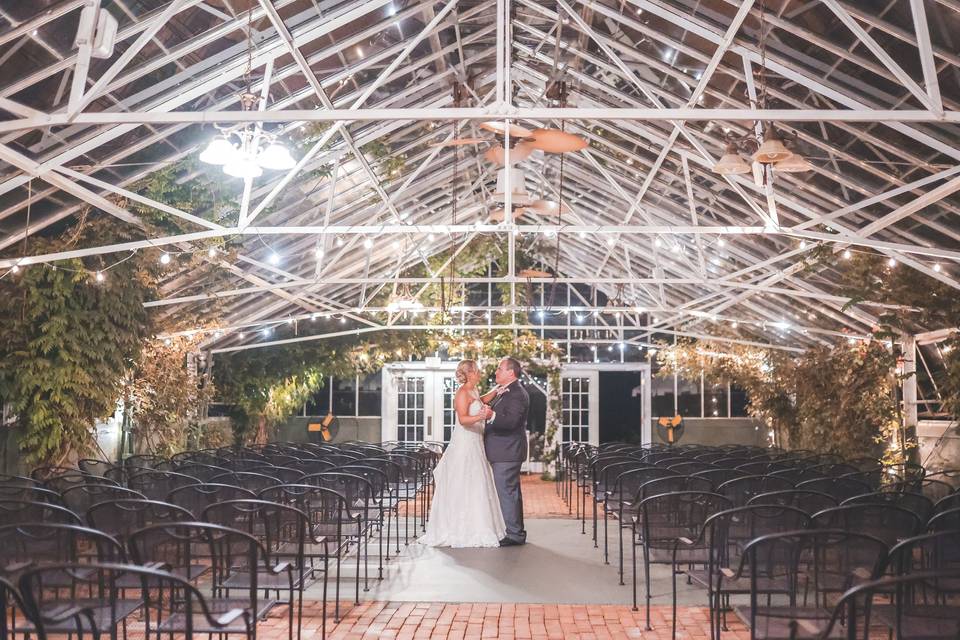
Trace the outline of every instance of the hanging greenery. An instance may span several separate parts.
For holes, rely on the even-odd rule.
[[[72,454],[83,454],[92,450],[95,420],[114,414],[127,372],[139,362],[141,345],[153,331],[143,303],[152,297],[156,286],[151,264],[156,264],[156,255],[148,257],[149,252],[139,252],[113,265],[101,281],[94,275],[106,267],[100,257],[66,260],[47,266],[28,267],[0,279],[0,295],[6,302],[0,309],[0,396],[10,403],[21,431],[20,444],[27,465],[60,464]],[[35,239],[29,248],[38,253],[58,251],[80,242],[114,242],[130,239],[128,227],[109,216],[93,221],[83,221],[76,227],[68,230],[57,240]]]
[[[202,441],[200,423],[205,415],[206,406],[212,398],[214,389],[211,381],[198,372],[198,365],[188,366],[188,359],[195,354],[202,339],[199,333],[192,336],[180,336],[163,341],[150,339],[145,343],[137,366],[131,370],[125,388],[125,400],[133,422],[132,432],[141,450],[166,456],[182,451],[190,446],[202,448],[208,443]]]
[[[657,357],[662,365],[657,375],[699,379],[701,370],[707,383],[734,384],[745,389],[749,398],[748,413],[764,422],[772,433],[771,443],[791,449],[805,449],[851,457],[874,455],[890,464],[904,462],[899,456],[914,444],[904,441],[900,432],[895,393],[895,357],[881,340],[814,348],[794,357],[784,352],[749,346],[710,341],[679,340],[676,345],[663,345]]]
[[[873,334],[880,339],[898,339],[905,333],[914,333],[919,330],[960,329],[960,291],[911,267],[895,264],[891,266],[887,257],[876,254],[857,252],[848,260],[834,266],[840,271],[843,294],[852,297],[847,306],[863,301],[877,302],[892,306],[883,309]],[[944,376],[937,384],[943,402],[942,410],[960,422],[960,334],[956,330],[944,343],[940,351],[944,361]]]
[[[368,340],[357,340],[351,336],[324,340],[306,341],[220,355],[214,361],[213,374],[221,401],[233,406],[232,419],[235,439],[238,444],[269,439],[279,425],[289,419],[324,382],[328,377],[351,377],[379,371],[385,363],[410,356],[420,357],[429,352],[428,340],[421,334],[385,331]]]

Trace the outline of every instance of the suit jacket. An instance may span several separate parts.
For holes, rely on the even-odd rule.
[[[491,462],[524,462],[527,456],[527,437],[526,430],[529,407],[529,395],[518,380],[508,386],[506,391],[492,406],[496,414],[494,419],[486,423],[484,434],[484,442],[487,459]]]

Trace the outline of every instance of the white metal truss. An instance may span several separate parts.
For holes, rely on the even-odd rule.
[[[208,239],[231,238],[241,247],[233,264],[218,256],[210,260],[231,275],[226,284],[213,285],[202,275],[171,272],[156,313],[201,316],[214,300],[223,314],[222,334],[207,342],[219,351],[251,342],[232,329],[320,313],[344,314],[367,331],[417,328],[368,304],[380,290],[402,283],[426,286],[450,275],[446,266],[425,278],[402,278],[404,270],[491,233],[504,240],[506,276],[459,279],[463,285],[510,285],[504,303],[461,309],[460,327],[484,327],[484,312],[517,314],[517,286],[540,293],[559,285],[593,311],[580,286],[657,317],[609,329],[667,335],[711,336],[704,323],[736,323],[747,340],[797,347],[866,332],[875,320],[876,306],[868,302],[847,309],[832,267],[810,269],[805,257],[815,244],[878,252],[956,288],[960,259],[960,58],[950,40],[960,18],[949,2],[905,1],[903,11],[874,15],[869,8],[835,0],[813,7],[788,0],[767,3],[768,55],[757,52],[759,8],[749,1],[613,0],[451,0],[447,2],[260,0],[247,12],[222,11],[199,0],[171,0],[121,24],[115,57],[102,63],[51,43],[73,39],[67,20],[88,3],[74,0],[35,15],[0,13],[0,159],[9,165],[0,177],[0,272],[70,257],[111,256],[150,247],[189,252]],[[307,122],[333,124],[290,172],[249,182],[237,220],[225,221],[150,200],[129,187],[150,172],[196,152],[210,137],[210,125],[239,126],[257,121],[289,137]],[[590,148],[567,157],[561,187],[555,155],[528,159],[527,190],[566,202],[573,211],[559,220],[534,214],[497,224],[488,220],[495,170],[460,151],[429,146],[488,120],[511,120],[527,126],[560,126],[590,139]],[[30,252],[29,238],[91,206],[135,226],[140,222],[118,199],[137,201],[195,225],[186,233],[41,255]],[[727,135],[752,133],[759,121],[789,128],[817,168],[809,175],[774,174],[723,178],[710,171]],[[401,176],[385,175],[361,150],[374,140],[408,158]],[[551,279],[517,277],[515,257],[521,252],[559,273]],[[265,97],[259,111],[239,111],[237,99],[243,75],[253,71],[252,89]],[[572,87],[569,107],[546,102],[546,88],[562,74]],[[451,85],[470,79],[473,104],[452,106]],[[762,69],[768,76],[767,105],[759,107],[753,75]],[[835,30],[821,35],[809,25],[813,16],[838,21]],[[913,50],[914,63],[887,53],[893,46]],[[335,166],[328,179],[303,178],[316,168]],[[450,218],[456,179],[458,220]],[[273,251],[285,256],[280,266],[266,260]],[[255,42],[248,61],[247,26]],[[62,85],[53,97],[45,88],[52,82]],[[319,241],[325,260],[312,259]]]

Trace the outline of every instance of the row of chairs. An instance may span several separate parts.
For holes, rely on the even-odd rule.
[[[751,543],[764,537],[790,533],[805,541],[790,558],[776,558],[789,574],[822,574],[816,544],[808,543],[831,535],[839,539],[837,549],[854,544],[848,536],[865,536],[880,543],[883,558],[897,546],[924,534],[954,536],[960,529],[960,497],[955,486],[960,474],[951,470],[932,474],[914,464],[891,470],[870,459],[844,461],[835,456],[747,447],[684,447],[613,445],[594,447],[579,443],[565,443],[559,448],[558,491],[581,520],[581,531],[587,533],[587,500],[591,501],[593,542],[597,548],[602,534],[604,560],[609,562],[608,523],[615,522],[619,533],[619,580],[624,583],[624,537],[627,530],[633,552],[633,607],[638,608],[638,554],[642,557],[644,597],[650,627],[651,566],[668,564],[673,575],[674,607],[676,603],[676,574],[685,573],[689,582],[706,586],[714,638],[718,637],[731,597],[758,594],[791,600],[797,593],[787,590],[763,592],[766,577],[747,565],[738,575],[731,566],[744,562]],[[804,589],[813,589],[817,598],[839,596],[845,589],[824,589],[822,583],[805,581]],[[754,637],[766,637],[756,624],[756,607],[748,609],[755,613],[745,617]],[[863,579],[880,578],[892,565],[882,567],[877,560]],[[944,562],[924,568],[951,569],[956,567]],[[718,586],[725,578],[733,581],[726,591]],[[790,633],[799,633],[796,625],[785,626]]]
[[[378,578],[383,578],[384,564],[419,528],[423,530],[432,492],[432,469],[439,457],[440,449],[399,443],[326,445],[275,443],[263,447],[183,452],[169,459],[146,455],[131,457],[118,464],[82,459],[76,468],[37,468],[30,477],[0,476],[0,518],[13,529],[7,533],[12,542],[2,549],[0,571],[8,594],[20,594],[28,618],[39,600],[30,593],[38,578],[32,575],[49,564],[81,564],[105,567],[88,573],[97,581],[75,582],[71,585],[108,594],[112,585],[122,590],[147,574],[134,572],[120,581],[121,567],[138,567],[171,574],[159,585],[172,588],[176,580],[205,585],[194,599],[199,607],[215,611],[230,603],[229,591],[241,589],[276,593],[277,598],[244,602],[244,616],[234,617],[220,633],[238,633],[249,616],[255,634],[257,620],[278,603],[288,606],[290,637],[301,632],[303,591],[311,583],[323,580],[324,634],[326,630],[327,577],[335,579],[334,620],[339,619],[341,570],[350,553],[356,554],[355,602],[359,602],[360,582],[368,589],[370,540],[379,537]],[[231,547],[243,540],[257,545],[242,565],[218,563],[236,555],[223,553],[222,542]],[[60,539],[81,534],[107,537],[111,542],[75,545]],[[142,593],[138,602],[146,609],[166,603]],[[107,616],[113,624],[125,621],[127,616]],[[74,569],[63,569],[62,575],[77,577]],[[50,618],[29,618],[34,626]],[[139,545],[149,534],[159,539]],[[258,571],[238,571],[243,567],[259,567]]]

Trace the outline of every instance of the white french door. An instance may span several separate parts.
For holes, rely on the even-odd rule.
[[[439,363],[433,364],[418,362],[414,363],[394,363],[384,366],[382,384],[382,441],[422,442],[449,442],[455,422],[453,399],[458,386],[455,379],[455,363]]]

